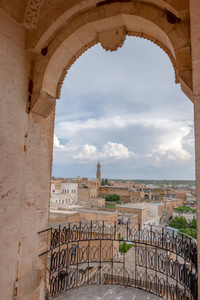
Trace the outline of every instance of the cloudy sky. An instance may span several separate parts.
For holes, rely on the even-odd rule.
[[[115,52],[107,52],[97,45],[82,55],[74,64],[67,75],[63,85],[61,97],[57,102],[55,126],[53,167],[52,175],[58,177],[74,177],[78,176],[94,178],[96,174],[96,165],[99,160],[102,166],[102,177],[132,179],[195,179],[194,155],[193,105],[187,97],[181,92],[180,85],[175,83],[174,70],[168,57],[159,47],[148,41],[139,38],[127,37],[124,46]]]

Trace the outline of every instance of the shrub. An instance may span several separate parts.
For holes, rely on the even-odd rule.
[[[182,216],[180,218],[177,216],[173,218],[172,218],[169,223],[169,226],[174,228],[178,229],[186,227],[187,223],[188,225],[186,218]]]
[[[105,201],[112,201],[117,202],[121,199],[120,198],[118,195],[114,194],[110,195],[107,195],[105,199]]]
[[[181,232],[182,233],[185,234],[195,239],[197,238],[197,231],[196,229],[184,228],[180,228],[178,232],[180,237],[181,236],[182,236]],[[184,235],[183,234],[183,238],[187,238],[188,237]]]
[[[125,253],[131,248],[132,248],[133,245],[132,244],[128,244],[124,242],[125,243],[120,244],[119,247],[119,252],[124,253]]]

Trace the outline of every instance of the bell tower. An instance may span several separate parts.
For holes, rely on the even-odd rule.
[[[97,169],[96,178],[99,179],[101,182],[101,170],[100,172],[101,166],[99,161],[97,165]]]

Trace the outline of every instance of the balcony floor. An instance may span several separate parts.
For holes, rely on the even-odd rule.
[[[76,288],[75,288],[61,294],[53,298],[53,299],[58,300],[75,300],[79,299],[84,300],[156,300],[161,299],[161,298],[155,295],[136,288],[127,287],[114,285],[88,285]]]

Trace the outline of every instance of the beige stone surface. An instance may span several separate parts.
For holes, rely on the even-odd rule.
[[[59,29],[55,32],[55,28],[51,28],[51,38],[49,35],[48,50],[48,54],[43,60],[40,53],[36,57],[36,62],[34,70],[34,98],[32,107],[36,113],[41,114],[41,107],[38,109],[34,106],[40,94],[42,87],[52,98],[59,97],[61,87],[65,74],[73,62],[77,58],[91,46],[100,41],[105,49],[115,50],[122,45],[126,34],[140,36],[146,38],[159,45],[168,55],[174,67],[176,82],[181,82],[182,88],[191,98],[192,80],[191,65],[190,46],[189,14],[185,14],[180,24],[170,24],[167,19],[167,13],[162,11],[159,6],[153,6],[148,3],[115,3],[113,6],[107,5],[89,9],[68,19],[61,23]],[[76,50],[70,51],[73,47],[77,47]],[[122,32],[116,35],[116,32]]]
[[[200,228],[200,170],[200,29],[200,2],[197,0],[190,0],[190,5],[191,27],[191,42],[192,58],[193,80],[194,107],[194,113],[195,135],[195,153],[196,175],[196,189],[197,211],[197,228]],[[198,247],[198,257],[200,257],[200,233],[199,229],[197,233]],[[198,292],[200,295],[200,275],[198,278]],[[198,259],[198,265],[200,268],[200,259]]]

